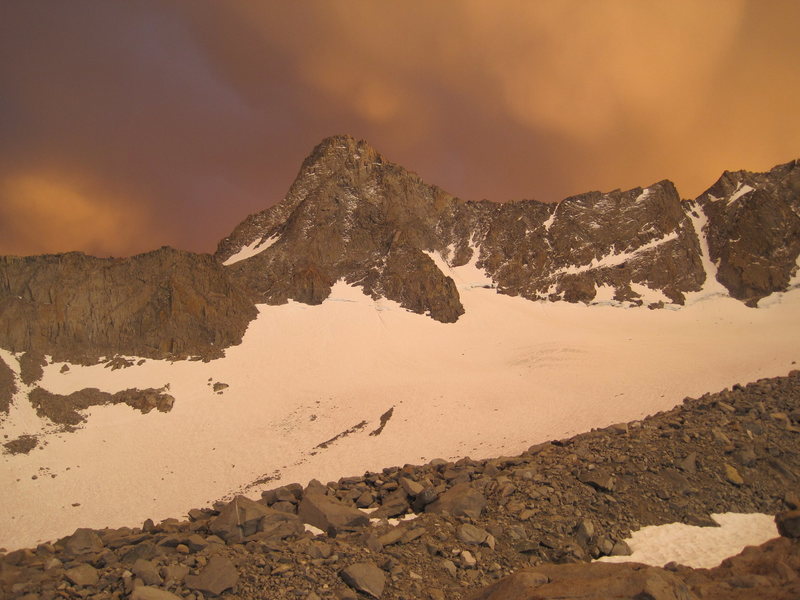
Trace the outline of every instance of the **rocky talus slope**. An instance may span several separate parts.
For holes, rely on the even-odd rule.
[[[322,303],[338,279],[360,287],[369,296],[394,300],[409,310],[449,324],[465,312],[455,282],[437,267],[436,258],[456,267],[473,261],[488,275],[498,292],[534,300],[591,302],[599,298],[654,308],[685,303],[687,294],[701,290],[708,279],[716,277],[732,296],[754,306],[761,298],[793,286],[800,249],[800,166],[796,160],[763,173],[727,172],[708,191],[693,201],[681,200],[673,184],[665,180],[644,188],[586,193],[551,204],[530,200],[503,203],[462,201],[386,159],[364,142],[340,135],[324,140],[307,158],[284,200],[246,219],[220,243],[214,257],[164,249],[126,259],[99,259],[76,253],[49,256],[0,258],[0,348],[51,355],[56,359],[90,363],[115,354],[156,358],[214,358],[230,345],[238,344],[246,327],[257,314],[255,303]]]
[[[264,492],[257,501],[241,497],[189,512],[186,518],[144,523],[143,527],[97,530],[80,529],[66,539],[0,555],[0,596],[11,599],[50,600],[57,598],[171,600],[178,598],[304,599],[308,600],[337,598],[518,600],[557,598],[628,598],[660,600],[797,598],[800,593],[800,519],[797,494],[800,469],[800,371],[684,401],[681,406],[648,418],[534,446],[519,456],[392,467],[327,483],[289,484]],[[678,565],[656,568],[627,564],[585,564],[594,557],[629,553],[623,539],[642,526],[675,522],[711,526],[710,512],[776,512],[783,537],[745,551],[714,569],[692,569]]]

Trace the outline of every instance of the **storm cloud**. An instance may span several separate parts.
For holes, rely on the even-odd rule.
[[[800,71],[797,67],[800,2],[610,0],[605,2],[494,0],[299,2],[210,1],[166,2],[41,1],[4,3],[0,7],[0,253],[23,254],[80,250],[100,255],[126,255],[165,245],[207,252],[245,216],[281,200],[306,154],[325,136],[343,132],[367,140],[387,157],[462,198],[503,201],[531,197],[550,202],[583,191],[633,187],[670,177],[685,198],[699,194],[726,169],[764,170],[800,156]]]

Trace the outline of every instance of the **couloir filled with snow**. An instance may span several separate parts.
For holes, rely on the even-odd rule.
[[[692,297],[689,305],[672,311],[617,307],[605,302],[592,306],[531,301],[497,294],[475,264],[451,269],[438,254],[432,257],[457,282],[466,312],[454,325],[407,312],[393,302],[373,299],[340,281],[323,305],[262,306],[240,345],[228,349],[224,358],[210,362],[145,360],[141,365],[115,370],[99,365],[62,370],[63,362],[47,365],[41,387],[63,395],[89,386],[112,392],[131,387],[161,387],[167,384],[176,400],[172,412],[143,415],[124,405],[93,407],[83,428],[66,434],[38,417],[20,392],[0,430],[0,435],[41,434],[40,446],[27,455],[0,455],[0,546],[12,549],[69,534],[78,527],[135,526],[147,518],[180,517],[188,511],[241,491],[256,498],[261,490],[290,482],[325,481],[393,465],[467,456],[478,458],[519,453],[531,444],[645,416],[678,405],[683,398],[766,377],[787,374],[799,355],[800,291],[773,296],[755,310],[709,289]],[[379,435],[370,435],[390,408],[394,411]],[[18,369],[15,355],[1,350],[5,362]],[[214,393],[215,381],[230,385],[221,393]]]

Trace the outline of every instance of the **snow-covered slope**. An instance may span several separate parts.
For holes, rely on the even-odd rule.
[[[261,305],[241,344],[228,349],[224,358],[208,362],[147,360],[141,365],[115,370],[73,365],[63,374],[60,361],[47,366],[40,386],[62,394],[92,386],[111,392],[131,387],[161,387],[168,383],[176,401],[172,412],[143,415],[124,405],[90,408],[87,425],[72,433],[48,433],[40,439],[46,445],[29,453],[0,456],[0,546],[15,548],[70,533],[76,528],[131,525],[148,518],[176,516],[242,490],[252,495],[281,483],[327,480],[393,465],[469,455],[474,458],[516,453],[537,442],[640,417],[678,404],[684,397],[789,371],[800,353],[800,292],[774,295],[768,307],[752,309],[729,297],[714,296],[674,311],[529,301],[496,293],[490,280],[472,263],[452,269],[439,254],[431,254],[437,266],[454,279],[466,311],[456,323],[445,324],[408,312],[389,300],[374,300],[340,281],[320,307],[291,302],[280,306]],[[21,397],[26,388],[22,387],[0,432],[11,438],[48,429]],[[391,417],[378,435],[380,417],[392,408]],[[4,352],[3,357],[17,370],[16,357]],[[219,394],[212,387],[218,382],[230,385]]]

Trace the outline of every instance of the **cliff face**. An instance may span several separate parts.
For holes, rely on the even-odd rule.
[[[774,292],[785,290],[797,269],[797,259],[800,252],[800,165],[796,160],[763,173],[752,173],[745,171],[725,172],[717,182],[697,199],[708,217],[707,235],[711,259],[718,263],[718,279],[730,292],[731,296],[752,305]]]
[[[125,259],[100,259],[78,254],[0,259],[0,347],[86,361],[117,353],[154,357],[215,357],[226,347],[239,342],[259,303],[280,304],[292,300],[309,304],[321,304],[338,279],[360,287],[368,296],[393,300],[410,310],[448,324],[465,313],[455,282],[436,265],[439,258],[454,268],[472,261],[485,271],[499,293],[546,301],[590,302],[601,297],[633,305],[683,304],[687,293],[701,290],[708,277],[717,277],[733,297],[753,305],[773,292],[786,290],[797,271],[800,239],[800,169],[796,160],[765,173],[729,172],[695,201],[683,201],[669,180],[626,191],[588,192],[551,205],[531,200],[503,203],[462,201],[387,160],[364,142],[338,135],[323,141],[307,158],[284,201],[247,218],[220,242],[214,257],[164,249]],[[705,270],[702,249],[707,241],[710,262],[716,267]]]
[[[0,257],[0,345],[7,349],[53,355],[55,360],[95,361],[100,357],[118,353],[149,357],[212,357],[220,355],[225,347],[237,343],[257,311],[247,295],[230,282],[222,266],[209,255],[197,255],[168,248],[125,259],[100,259],[77,253],[28,257]]]

